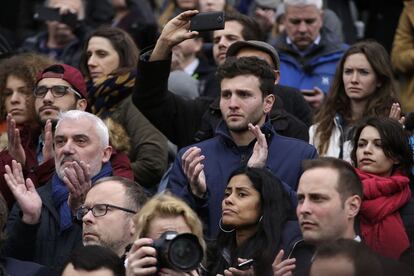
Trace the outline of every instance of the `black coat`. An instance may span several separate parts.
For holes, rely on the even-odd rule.
[[[48,183],[37,190],[42,200],[42,205],[40,221],[37,225],[30,225],[23,223],[20,215],[22,211],[16,202],[9,216],[6,227],[7,238],[3,250],[5,256],[15,258],[26,261],[35,262],[49,267],[54,273],[58,273],[62,269],[65,262],[70,255],[73,249],[82,245],[82,224],[73,223],[72,227],[59,234],[60,222],[59,213],[53,205],[52,194],[52,183],[50,180]]]

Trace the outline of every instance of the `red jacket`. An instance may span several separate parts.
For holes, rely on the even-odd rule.
[[[39,165],[37,161],[36,151],[40,134],[40,128],[23,127],[20,132],[22,144],[26,154],[26,163],[23,167],[24,176],[31,179],[36,187],[39,187],[48,182],[55,171],[55,166],[53,158]],[[117,152],[114,148],[112,154],[110,161],[113,168],[113,175],[125,177],[134,181],[133,170],[132,172],[130,161],[127,155],[121,152]],[[5,170],[5,165],[11,166],[12,158],[6,150],[0,152],[0,190],[7,203],[10,210],[15,201],[14,197],[9,188],[4,178]]]

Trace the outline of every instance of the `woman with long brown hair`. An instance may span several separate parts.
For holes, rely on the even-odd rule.
[[[351,46],[346,52],[338,64],[331,88],[325,101],[315,116],[314,122],[309,131],[310,141],[317,149],[320,156],[330,156],[339,158],[349,160],[350,146],[349,140],[351,139],[353,126],[361,119],[368,116],[393,117],[400,120],[400,107],[397,98],[393,75],[390,64],[389,56],[383,46],[376,42],[371,40],[359,42]]]
[[[121,29],[114,27],[101,27],[90,34],[86,42],[81,58],[80,68],[87,81],[88,95],[88,104],[92,113],[107,121],[110,131],[110,141],[117,151],[121,151],[129,155],[135,180],[153,193],[167,166],[167,140],[141,113],[133,104],[130,97],[135,83],[136,73],[136,67],[139,52],[131,36]]]

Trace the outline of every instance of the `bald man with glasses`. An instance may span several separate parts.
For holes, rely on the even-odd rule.
[[[127,252],[126,248],[134,242],[135,228],[132,218],[139,211],[147,199],[147,195],[141,186],[134,182],[124,178],[118,177],[106,177],[97,181],[87,194],[84,204],[77,210],[76,215],[77,219],[83,223],[83,245],[98,245],[106,247],[112,250],[119,256],[124,258]]]

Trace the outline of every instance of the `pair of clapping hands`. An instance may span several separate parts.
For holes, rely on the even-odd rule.
[[[205,194],[207,189],[206,180],[204,172],[204,166],[202,162],[205,158],[205,156],[201,154],[201,149],[197,147],[190,147],[183,155],[181,159],[181,164],[184,172],[187,177],[192,193],[196,196],[202,198]],[[265,167],[268,155],[268,147],[267,142],[265,136],[258,125],[254,126],[249,122],[248,127],[250,131],[256,138],[256,142],[254,146],[253,153],[248,162],[247,167],[258,167],[262,168]]]
[[[28,224],[37,224],[40,219],[42,201],[31,179],[30,178],[24,179],[22,164],[26,164],[26,155],[21,142],[20,133],[19,129],[16,127],[16,123],[10,114],[7,117],[8,150],[13,160],[11,166],[7,165],[5,167],[6,172],[4,175],[5,180],[21,209],[23,214],[22,221]],[[88,190],[91,188],[91,182],[90,169],[89,165],[82,161],[74,161],[68,164],[64,170],[65,175],[62,180],[69,189],[68,203],[73,212],[81,206]],[[54,157],[52,130],[52,125],[49,119],[45,125],[44,134],[44,145],[43,150],[44,162]]]

